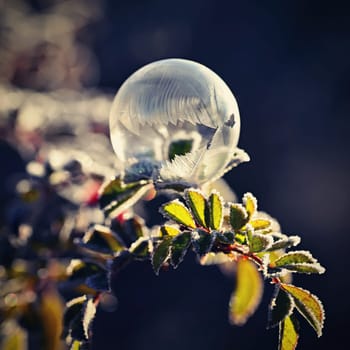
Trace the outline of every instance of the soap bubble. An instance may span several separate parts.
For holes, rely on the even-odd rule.
[[[220,177],[231,167],[235,152],[239,137],[240,129],[240,117],[238,107],[234,96],[223,80],[211,70],[200,64],[192,61],[181,59],[165,59],[144,66],[129,77],[120,88],[113,102],[110,114],[110,128],[112,145],[119,160],[124,163],[125,167],[143,169],[139,164],[147,164],[152,164],[157,173],[160,181],[182,181],[199,184],[214,180]],[[246,161],[247,156],[243,151],[239,162]]]

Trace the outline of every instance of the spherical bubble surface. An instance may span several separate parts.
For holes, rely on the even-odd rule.
[[[165,179],[174,180],[178,179],[198,183],[203,183],[221,176],[231,159],[238,142],[240,130],[240,117],[238,107],[234,95],[222,79],[207,67],[192,61],[181,59],[167,59],[151,63],[141,68],[131,75],[123,84],[115,96],[110,113],[110,129],[112,145],[117,156],[127,167],[141,161],[153,162],[160,170],[160,176]]]

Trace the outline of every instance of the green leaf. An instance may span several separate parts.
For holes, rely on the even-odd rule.
[[[323,306],[320,300],[316,296],[312,294],[308,291],[290,284],[281,283],[281,288],[290,294],[294,299],[296,308],[310,324],[314,328],[319,338],[322,334],[322,330],[325,316]]]
[[[243,199],[243,203],[245,207],[249,217],[250,218],[254,215],[257,210],[257,200],[253,195],[252,193],[248,192],[244,194]]]
[[[180,232],[180,230],[179,229],[172,226],[164,225],[160,228],[161,233],[163,237],[166,236],[170,236],[174,237],[178,235]]]
[[[311,263],[297,263],[295,264],[284,265],[283,268],[293,272],[303,273],[310,274],[322,274],[325,272],[325,268],[318,263],[309,264]]]
[[[235,290],[231,296],[229,307],[229,319],[232,324],[237,325],[243,325],[252,314],[253,314],[260,303],[263,291],[263,282],[261,276],[254,263],[249,260],[240,259],[237,263],[237,281]]]
[[[190,209],[195,219],[199,226],[207,228],[207,223],[206,225],[207,220],[206,218],[208,210],[208,206],[207,201],[204,196],[199,190],[193,189],[187,189],[189,190],[185,190],[185,196],[186,202]]]
[[[250,237],[248,238],[249,242],[250,253],[251,252],[255,253],[257,252],[261,252],[270,248],[273,242],[273,237],[270,236],[257,233],[252,233]]]
[[[175,158],[176,154],[177,156],[184,155],[187,153],[191,152],[193,144],[194,139],[181,139],[177,140],[173,140],[169,146],[168,153],[169,160],[173,160]]]
[[[318,263],[316,259],[312,257],[311,253],[308,251],[292,251],[294,252],[289,252],[281,256],[277,259],[274,262],[272,267],[282,267],[293,264],[306,263],[312,264],[314,263]]]
[[[82,321],[84,333],[86,339],[90,339],[90,332],[92,324],[92,322],[95,316],[96,312],[96,306],[92,298],[89,298],[85,303],[83,310],[83,316]]]
[[[276,286],[275,295],[272,299],[269,306],[268,321],[268,328],[272,328],[276,326],[292,313],[294,306],[294,301],[292,297],[282,289],[278,286]]]
[[[255,230],[263,230],[269,228],[271,224],[271,221],[266,219],[253,219],[255,220],[250,220],[250,222],[249,222]]]
[[[186,227],[195,228],[196,226],[195,222],[191,214],[184,204],[178,200],[175,200],[168,203],[167,203],[161,207],[160,212],[166,217],[174,221],[179,224],[186,226]]]
[[[247,242],[247,235],[243,232],[235,232],[235,241],[240,244],[243,245],[249,244]]]
[[[285,318],[283,322],[280,323],[279,332],[279,345],[278,350],[295,350],[298,342],[299,336],[299,324],[297,320],[294,315],[290,315]]]
[[[218,230],[221,228],[223,220],[223,200],[219,193],[215,191],[213,191],[210,195],[208,200],[209,202],[209,225],[211,229]]]
[[[117,177],[101,187],[100,192],[99,202],[101,207],[107,215],[117,215],[132,205],[144,195],[151,186],[149,182],[144,180],[139,181],[126,184],[122,181],[120,177]]]
[[[135,259],[144,260],[148,258],[149,256],[149,241],[147,238],[141,237],[137,240],[130,246],[129,251],[134,255]]]
[[[216,233],[218,241],[221,243],[226,244],[233,244],[235,239],[235,233],[231,231],[227,231],[222,233],[220,232],[218,232]]]
[[[232,204],[231,203],[230,212],[230,223],[232,227],[234,230],[238,230],[245,226],[248,223],[249,219],[248,214],[246,210],[241,204],[236,203]]]
[[[75,340],[75,342],[74,340],[70,347],[70,350],[80,350],[81,348],[81,342]]]
[[[183,260],[185,255],[186,254],[191,242],[191,232],[186,231],[178,235],[174,238],[173,239],[170,248],[171,265],[176,269]]]
[[[211,249],[215,240],[216,236],[215,231],[211,233],[201,229],[197,229],[192,231],[191,239],[192,239],[193,248],[196,253],[200,257],[208,253]]]
[[[299,236],[291,236],[287,237],[284,237],[275,241],[269,249],[266,250],[271,251],[272,251],[280,249],[286,249],[292,247],[293,247],[299,244],[301,240]]]
[[[112,254],[116,252],[119,252],[125,248],[124,244],[118,238],[108,227],[98,224],[93,226],[90,230],[88,230],[80,242],[78,242],[78,245],[84,248],[104,254]]]
[[[152,265],[156,275],[158,275],[161,267],[166,261],[168,259],[170,251],[170,247],[173,238],[171,236],[167,236],[158,244],[154,250],[152,257]]]

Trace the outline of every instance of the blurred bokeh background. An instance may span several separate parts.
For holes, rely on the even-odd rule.
[[[350,67],[350,7],[347,1],[302,0],[262,1],[177,0],[173,1],[145,0],[112,1],[58,0],[0,0],[0,177],[1,219],[5,216],[6,207],[9,200],[8,185],[15,174],[24,171],[24,162],[39,153],[42,157],[50,155],[58,133],[63,133],[67,125],[77,133],[89,125],[86,138],[75,141],[74,149],[88,153],[102,167],[109,176],[115,165],[106,125],[110,103],[119,86],[136,69],[154,60],[173,57],[195,60],[211,68],[225,80],[236,96],[241,112],[242,127],[239,146],[250,154],[252,162],[239,166],[224,177],[239,197],[249,190],[259,198],[259,207],[279,219],[284,233],[301,235],[303,249],[310,249],[327,269],[325,276],[297,277],[296,282],[318,295],[324,303],[327,313],[324,335],[318,341],[311,328],[302,323],[300,349],[328,349],[333,346],[346,348],[350,309],[348,267],[349,235],[348,213],[350,205],[349,187]],[[117,311],[113,313],[99,312],[95,321],[93,349],[223,349],[273,349],[277,347],[277,330],[265,331],[268,298],[272,289],[267,286],[264,300],[257,313],[243,328],[231,327],[227,321],[227,302],[234,283],[215,268],[201,267],[188,258],[178,270],[154,276],[150,264],[133,265],[121,274],[115,286],[119,302]],[[43,129],[44,141],[30,131]]]

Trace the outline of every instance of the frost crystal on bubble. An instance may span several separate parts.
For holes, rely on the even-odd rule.
[[[219,178],[232,166],[240,131],[240,117],[238,108],[235,98],[229,88],[221,78],[208,68],[198,63],[181,59],[167,59],[148,64],[137,71],[126,80],[119,90],[114,100],[110,114],[110,128],[112,144],[118,158],[124,163],[126,168],[136,163],[146,161],[153,164],[160,177],[160,181],[183,181],[200,184]],[[249,159],[245,152],[233,165]]]

